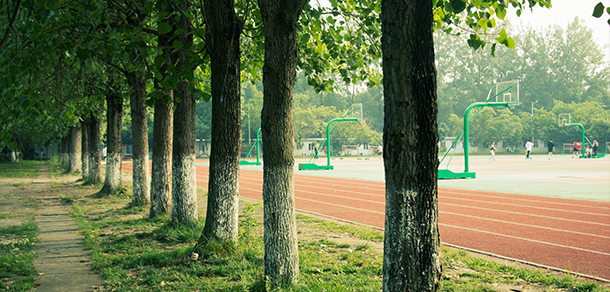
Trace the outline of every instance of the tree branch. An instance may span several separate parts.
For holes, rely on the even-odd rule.
[[[12,17],[10,17],[8,26],[1,41],[0,42],[0,50],[5,45],[8,39],[9,33],[14,30],[13,27],[16,17],[17,14],[19,10],[22,0],[17,0],[17,2],[15,6],[15,11],[14,9]]]

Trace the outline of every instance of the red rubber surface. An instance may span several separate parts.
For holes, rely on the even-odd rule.
[[[610,280],[610,203],[606,202],[556,198],[443,188],[439,188],[439,224],[442,242],[485,252]],[[305,211],[382,228],[384,227],[385,193],[384,183],[379,182],[321,177],[294,174],[295,186],[296,208],[301,211]],[[240,176],[240,196],[262,201],[262,191],[263,173],[259,171],[242,169]],[[209,171],[207,166],[197,166],[197,183],[199,187],[207,188]],[[124,163],[123,170],[131,170],[131,163]]]

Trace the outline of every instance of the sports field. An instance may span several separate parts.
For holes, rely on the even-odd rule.
[[[439,181],[439,212],[441,240],[444,244],[503,258],[590,276],[610,282],[610,161],[607,157],[599,159],[574,159],[569,156],[555,155],[551,161],[546,155],[534,155],[532,160],[525,160],[522,155],[505,156],[499,155],[494,162],[486,156],[470,156],[470,172],[476,172],[477,179]],[[331,160],[334,170],[298,171],[298,163],[307,163],[308,159],[295,159],[295,185],[296,207],[298,211],[376,227],[382,229],[384,225],[385,195],[383,161],[377,157],[366,159],[348,158]],[[262,166],[241,166],[240,197],[249,200],[262,200]],[[206,161],[197,161],[197,182],[200,187],[207,187],[209,173]],[[463,171],[463,157],[454,157],[449,168],[455,172]],[[325,165],[326,158],[316,160],[317,165]]]
[[[441,241],[445,244],[500,257],[610,280],[610,161],[607,157],[599,159],[576,159],[569,156],[555,155],[550,161],[547,155],[533,155],[529,161],[521,155],[499,155],[494,162],[487,156],[470,156],[470,171],[476,173],[477,179],[439,180],[439,210]],[[367,159],[348,158],[331,160],[334,170],[298,171],[298,163],[307,163],[310,159],[295,159],[295,184],[296,206],[301,211],[382,228],[384,223],[384,170],[382,160],[377,157]],[[262,177],[262,166],[242,166],[241,185],[241,196],[261,201]],[[455,156],[448,167],[455,172],[464,172],[463,156]],[[322,158],[315,162],[320,165],[326,165],[326,159]],[[201,173],[197,178],[203,180],[207,173]]]

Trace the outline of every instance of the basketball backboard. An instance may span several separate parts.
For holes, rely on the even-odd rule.
[[[571,114],[569,113],[563,113],[558,115],[558,126],[564,126],[568,125],[572,123],[571,120]]]
[[[495,86],[496,89],[495,102],[507,103],[511,106],[519,106],[519,82],[520,81],[516,80],[509,81],[497,82]]]

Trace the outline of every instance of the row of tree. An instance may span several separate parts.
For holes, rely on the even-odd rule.
[[[54,137],[70,137],[61,149],[73,170],[81,158],[84,176],[95,182],[100,181],[100,127],[102,116],[106,116],[107,164],[103,192],[112,192],[120,188],[122,111],[125,99],[130,103],[134,157],[134,205],[146,204],[150,197],[150,217],[170,212],[173,224],[189,223],[198,220],[195,184],[195,157],[196,99],[211,101],[211,149],[206,222],[199,241],[201,247],[210,241],[237,241],[237,211],[242,112],[240,96],[242,78],[262,81],[261,130],[265,147],[263,189],[264,210],[265,272],[271,286],[296,283],[299,274],[294,202],[293,165],[294,132],[293,111],[295,97],[293,93],[298,67],[306,73],[307,83],[322,92],[337,86],[336,76],[349,85],[365,80],[370,87],[381,81],[380,73],[374,70],[382,57],[384,93],[383,137],[386,185],[386,216],[383,291],[438,291],[441,271],[437,195],[438,134],[437,117],[437,84],[433,40],[433,29],[450,32],[454,26],[470,30],[469,46],[476,48],[488,46],[494,54],[499,43],[513,48],[514,42],[504,30],[492,31],[497,20],[503,19],[509,6],[521,10],[537,6],[550,7],[550,0],[475,1],[449,0],[429,1],[331,1],[329,6],[313,6],[304,1],[261,0],[257,1],[205,0],[201,4],[188,0],[41,1],[37,0],[7,0],[0,10],[0,98],[0,144],[12,150],[22,147],[26,137],[36,137],[40,144]],[[146,106],[154,108],[152,176],[149,180]]]

